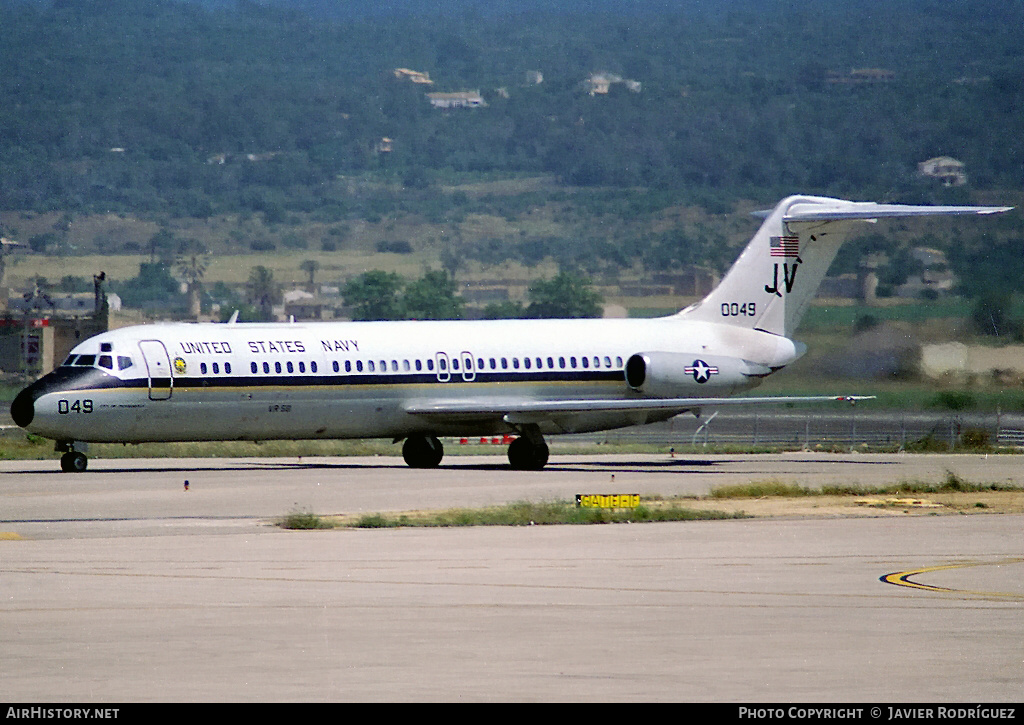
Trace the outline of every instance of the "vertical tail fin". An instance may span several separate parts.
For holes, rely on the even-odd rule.
[[[680,317],[756,329],[787,337],[792,336],[840,247],[856,221],[876,221],[880,218],[938,215],[985,214],[1007,211],[1012,207],[974,207],[890,205],[810,196],[792,196],[781,201],[773,210],[765,213],[765,220],[748,245],[717,287],[700,302],[679,312]]]

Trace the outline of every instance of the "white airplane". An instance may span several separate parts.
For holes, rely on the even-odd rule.
[[[404,439],[403,456],[412,467],[437,467],[444,453],[438,436],[517,434],[507,453],[512,469],[541,469],[549,456],[544,434],[596,431],[652,422],[714,406],[843,400],[847,396],[727,397],[758,386],[767,376],[798,359],[807,347],[791,338],[846,234],[855,223],[879,218],[1000,213],[1012,207],[907,206],[793,195],[762,215],[764,222],[720,284],[703,300],[671,316],[655,319],[621,319],[264,323],[168,323],[129,327],[102,333],[76,346],[62,365],[22,390],[10,406],[15,422],[32,433],[55,440],[64,471],[85,471],[88,442],[118,442],[376,438]]]

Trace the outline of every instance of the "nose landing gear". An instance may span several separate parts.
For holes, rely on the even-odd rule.
[[[63,452],[60,462],[62,471],[67,472],[83,472],[87,469],[88,463],[88,459],[84,451],[87,447],[87,444],[81,442],[63,441],[57,441],[54,449],[58,452]]]
[[[87,456],[83,453],[76,451],[70,451],[63,454],[60,460],[62,472],[83,472],[87,469],[88,461]]]

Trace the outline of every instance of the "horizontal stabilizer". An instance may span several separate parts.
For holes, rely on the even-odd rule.
[[[890,204],[883,204],[872,202],[844,202],[833,207],[820,203],[804,204],[798,203],[791,206],[782,217],[785,223],[794,222],[858,220],[928,216],[982,215],[1002,213],[1010,210],[1014,207],[962,206],[921,206]]]
[[[892,218],[921,216],[986,215],[1011,211],[1015,207],[966,206],[925,206],[885,204],[870,202],[845,202],[845,208],[823,209],[816,205],[812,209],[798,210],[791,209],[783,218],[784,222],[805,221],[835,221],[842,220]],[[755,211],[751,213],[755,217],[765,219],[773,213],[773,209]]]

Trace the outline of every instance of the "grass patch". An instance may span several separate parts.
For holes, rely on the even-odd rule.
[[[783,513],[812,514],[810,497],[840,497],[861,498],[868,495],[899,496],[928,494],[985,493],[1024,493],[1024,486],[998,483],[970,483],[949,470],[942,482],[905,481],[890,485],[869,487],[847,486],[825,486],[815,489],[773,480],[716,488],[706,497],[679,496],[666,499],[654,494],[642,496],[641,505],[631,509],[577,508],[574,502],[557,500],[548,502],[519,501],[499,506],[391,513],[378,512],[358,515],[319,516],[303,511],[293,512],[277,522],[282,528],[303,530],[338,528],[382,529],[387,528],[448,528],[474,526],[574,525],[741,519],[755,517],[727,500],[808,499],[803,503],[793,502],[794,508]],[[779,510],[771,505],[762,511],[763,504],[749,503],[762,515],[779,515]],[[737,509],[729,512],[699,506],[718,500],[723,507]],[[994,504],[980,501],[970,506],[976,509],[990,509]],[[969,504],[948,502],[942,505],[965,510]]]
[[[789,484],[776,480],[713,487],[709,496],[714,499],[781,497],[801,497],[815,494],[815,490],[802,487],[796,484]]]
[[[376,513],[360,517],[347,525],[358,528],[437,527],[563,525],[634,523],[666,521],[685,521],[742,518],[746,515],[714,511],[705,511],[681,507],[676,504],[652,501],[634,508],[620,509],[579,508],[572,502],[563,501],[541,502],[519,501],[504,505],[477,509],[455,508],[437,512],[389,515]]]
[[[938,483],[921,481],[903,481],[893,484],[880,486],[826,485],[819,488],[805,488],[795,484],[774,480],[716,487],[709,494],[710,499],[774,498],[786,498],[812,496],[854,496],[877,495],[926,494],[972,492],[1024,492],[1024,486],[1001,483],[973,483],[966,481],[951,471],[947,470],[944,480]]]
[[[902,481],[892,485],[871,487],[837,486],[824,486],[817,492],[823,495],[862,495],[866,494],[885,495],[908,494],[925,494],[971,492],[1017,492],[1024,491],[1024,487],[1015,484],[997,483],[974,483],[966,481],[948,469],[944,480],[937,483],[921,481]]]
[[[479,508],[454,508],[438,511],[410,512],[392,514],[372,513],[349,517],[318,517],[305,512],[293,512],[278,522],[282,528],[297,529],[336,528],[403,528],[407,527],[444,528],[479,526],[583,525],[588,524],[641,523],[669,521],[688,521],[748,518],[745,513],[694,509],[681,506],[676,502],[652,499],[632,509],[577,508],[574,502],[562,501],[540,502],[520,501],[498,506]]]
[[[336,524],[309,511],[293,511],[282,518],[277,524],[282,528],[292,530],[304,530],[327,529],[336,528]]]

